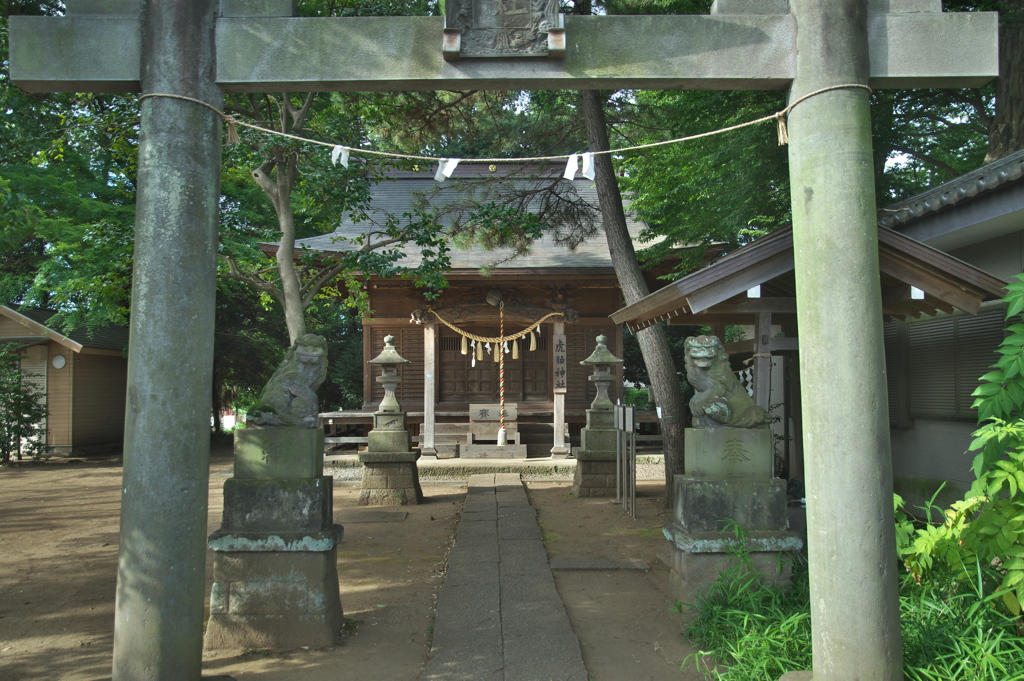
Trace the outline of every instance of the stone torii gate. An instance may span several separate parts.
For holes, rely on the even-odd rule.
[[[224,92],[348,90],[519,89],[787,89],[794,99],[829,86],[955,87],[980,85],[997,74],[997,17],[992,13],[943,14],[938,0],[718,0],[708,16],[570,16],[550,33],[551,58],[473,58],[459,51],[458,34],[439,17],[363,18],[296,18],[291,0],[68,0],[66,17],[10,17],[11,79],[30,91],[136,92],[187,97],[221,108]],[[863,87],[844,87],[813,96],[795,108],[789,119],[791,178],[804,414],[815,680],[820,681],[893,681],[902,678],[882,341],[868,93]],[[142,101],[134,280],[113,679],[199,679],[201,666],[207,503],[208,445],[221,135],[221,119],[209,108],[181,99],[148,96]]]

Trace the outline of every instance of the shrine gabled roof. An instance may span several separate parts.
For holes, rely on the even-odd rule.
[[[22,345],[35,344],[29,341],[31,336],[41,342],[52,340],[78,353],[87,348],[123,351],[127,348],[129,337],[129,328],[119,326],[107,326],[93,329],[79,328],[66,333],[49,324],[56,311],[24,307],[16,310],[7,306],[0,305],[0,314],[24,325],[31,334],[17,337],[16,342]],[[5,338],[0,336],[0,343],[5,342]]]
[[[376,229],[390,218],[408,222],[407,213],[412,214],[425,204],[439,213],[439,223],[450,224],[461,206],[488,200],[488,190],[472,180],[490,179],[505,174],[508,182],[522,188],[554,183],[587,210],[592,211],[598,230],[574,249],[557,243],[549,234],[534,242],[529,252],[515,257],[510,249],[486,250],[480,247],[465,249],[453,248],[450,252],[451,270],[479,270],[497,263],[493,269],[550,269],[611,268],[611,260],[603,230],[597,191],[593,181],[581,177],[572,181],[561,179],[562,165],[530,168],[517,174],[514,167],[499,167],[492,171],[487,165],[466,164],[457,168],[452,177],[442,184],[433,179],[434,168],[417,172],[396,170],[373,188],[368,220],[355,220],[352,215],[344,215],[333,233],[297,240],[296,252],[306,249],[328,253],[352,249],[362,236]],[[644,225],[629,214],[627,209],[627,227],[638,249],[648,245],[637,240]],[[411,251],[397,264],[415,267],[420,261],[420,255]],[[539,209],[538,200],[527,202],[527,210],[536,214]],[[271,253],[276,251],[276,244],[263,244],[263,249]]]
[[[1024,148],[937,186],[899,202],[880,208],[877,213],[879,227],[904,231],[909,224],[932,217],[938,214],[1006,190],[1013,186],[1024,186]]]
[[[612,314],[611,319],[636,331],[662,320],[673,324],[750,323],[757,312],[795,314],[795,292],[792,229],[788,227],[776,231],[733,252],[710,266],[692,273]],[[1001,299],[1005,282],[971,265],[893,230],[878,229],[879,262],[883,293],[883,314],[891,320],[958,310],[977,314],[981,301]],[[761,298],[747,299],[746,291],[761,285]],[[912,299],[911,286],[924,292],[924,299]]]

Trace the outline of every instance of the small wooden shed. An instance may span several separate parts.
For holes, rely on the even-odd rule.
[[[123,440],[126,398],[128,329],[124,327],[106,327],[88,331],[84,329],[65,333],[48,325],[54,311],[24,308],[18,310],[0,305],[0,344],[12,344],[18,348],[23,381],[31,381],[45,393],[48,410],[47,443],[58,456],[99,451],[116,448]]]
[[[711,325],[714,334],[724,338],[724,325],[748,325],[754,329],[753,338],[725,345],[732,361],[747,360],[752,367],[754,400],[766,409],[775,404],[783,404],[781,441],[784,452],[778,452],[789,477],[802,478],[797,357],[799,350],[799,330],[797,325],[792,230],[788,226],[760,239],[612,314],[612,320],[635,331],[660,321],[684,325]],[[880,227],[877,235],[884,321],[889,322],[961,312],[977,316],[984,302],[997,300],[1004,295],[1004,281],[954,257],[897,232]],[[895,418],[907,388],[903,374],[889,370],[887,377],[890,418]],[[785,396],[771,396],[773,367],[784,372]],[[888,355],[897,346],[887,343],[887,362],[895,367],[897,358]],[[835,304],[843,304],[841,295],[837,295]],[[886,329],[887,334],[897,327],[891,324]]]

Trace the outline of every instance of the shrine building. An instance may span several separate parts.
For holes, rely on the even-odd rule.
[[[474,456],[472,444],[494,444],[497,428],[495,423],[502,382],[493,339],[524,334],[508,343],[504,361],[504,393],[511,444],[524,445],[521,455],[533,457],[564,456],[585,422],[585,412],[596,393],[581,362],[593,352],[597,335],[607,335],[609,350],[622,357],[622,328],[608,317],[623,304],[603,231],[595,183],[582,177],[569,181],[562,177],[564,165],[535,167],[465,164],[443,183],[434,180],[433,170],[390,172],[387,179],[374,187],[369,219],[356,222],[346,215],[333,233],[297,241],[296,255],[303,249],[330,253],[356,247],[362,237],[392,219],[409,220],[426,210],[436,211],[438,222],[450,225],[492,201],[507,202],[512,194],[523,209],[543,218],[548,215],[572,216],[571,221],[591,225],[591,233],[579,245],[560,243],[568,234],[567,228],[550,229],[523,254],[510,248],[452,247],[447,289],[432,301],[407,278],[370,278],[366,283],[372,315],[364,318],[364,362],[376,357],[390,334],[400,355],[411,362],[399,368],[403,380],[396,393],[423,454]],[[372,365],[364,364],[362,410],[322,413],[329,435],[351,434],[367,424],[384,394]],[[398,265],[415,268],[423,257],[410,245]],[[644,225],[627,215],[628,228],[635,241]],[[621,396],[621,368],[616,368],[615,399]],[[652,289],[657,287],[658,271],[645,274]]]

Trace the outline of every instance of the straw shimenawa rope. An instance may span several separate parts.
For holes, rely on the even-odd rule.
[[[494,343],[521,338],[530,333],[546,320],[556,316],[560,317],[565,316],[560,312],[553,312],[546,315],[521,331],[504,337],[489,337],[477,335],[459,328],[455,325],[441,317],[437,310],[431,310],[435,317],[445,325],[462,336],[466,337],[479,343]]]
[[[850,83],[825,87],[803,95],[778,112],[747,122],[711,131],[663,141],[591,152],[593,154],[615,154],[673,144],[708,137],[774,120],[777,126],[778,145],[786,145],[789,141],[786,118],[796,106],[813,97],[826,92],[844,89],[864,89],[871,93],[871,88],[865,84]],[[242,121],[201,100],[181,95],[158,93],[148,93],[139,97],[140,101],[149,98],[167,98],[192,102],[210,109],[219,115],[227,126],[227,144],[234,144],[239,142],[237,127],[241,126],[276,136],[333,148],[339,147],[353,153],[411,160],[439,162],[447,159],[440,157],[394,153],[346,146],[307,138],[278,131]],[[568,159],[572,154],[511,158],[487,158],[461,159],[460,163],[524,163]]]

